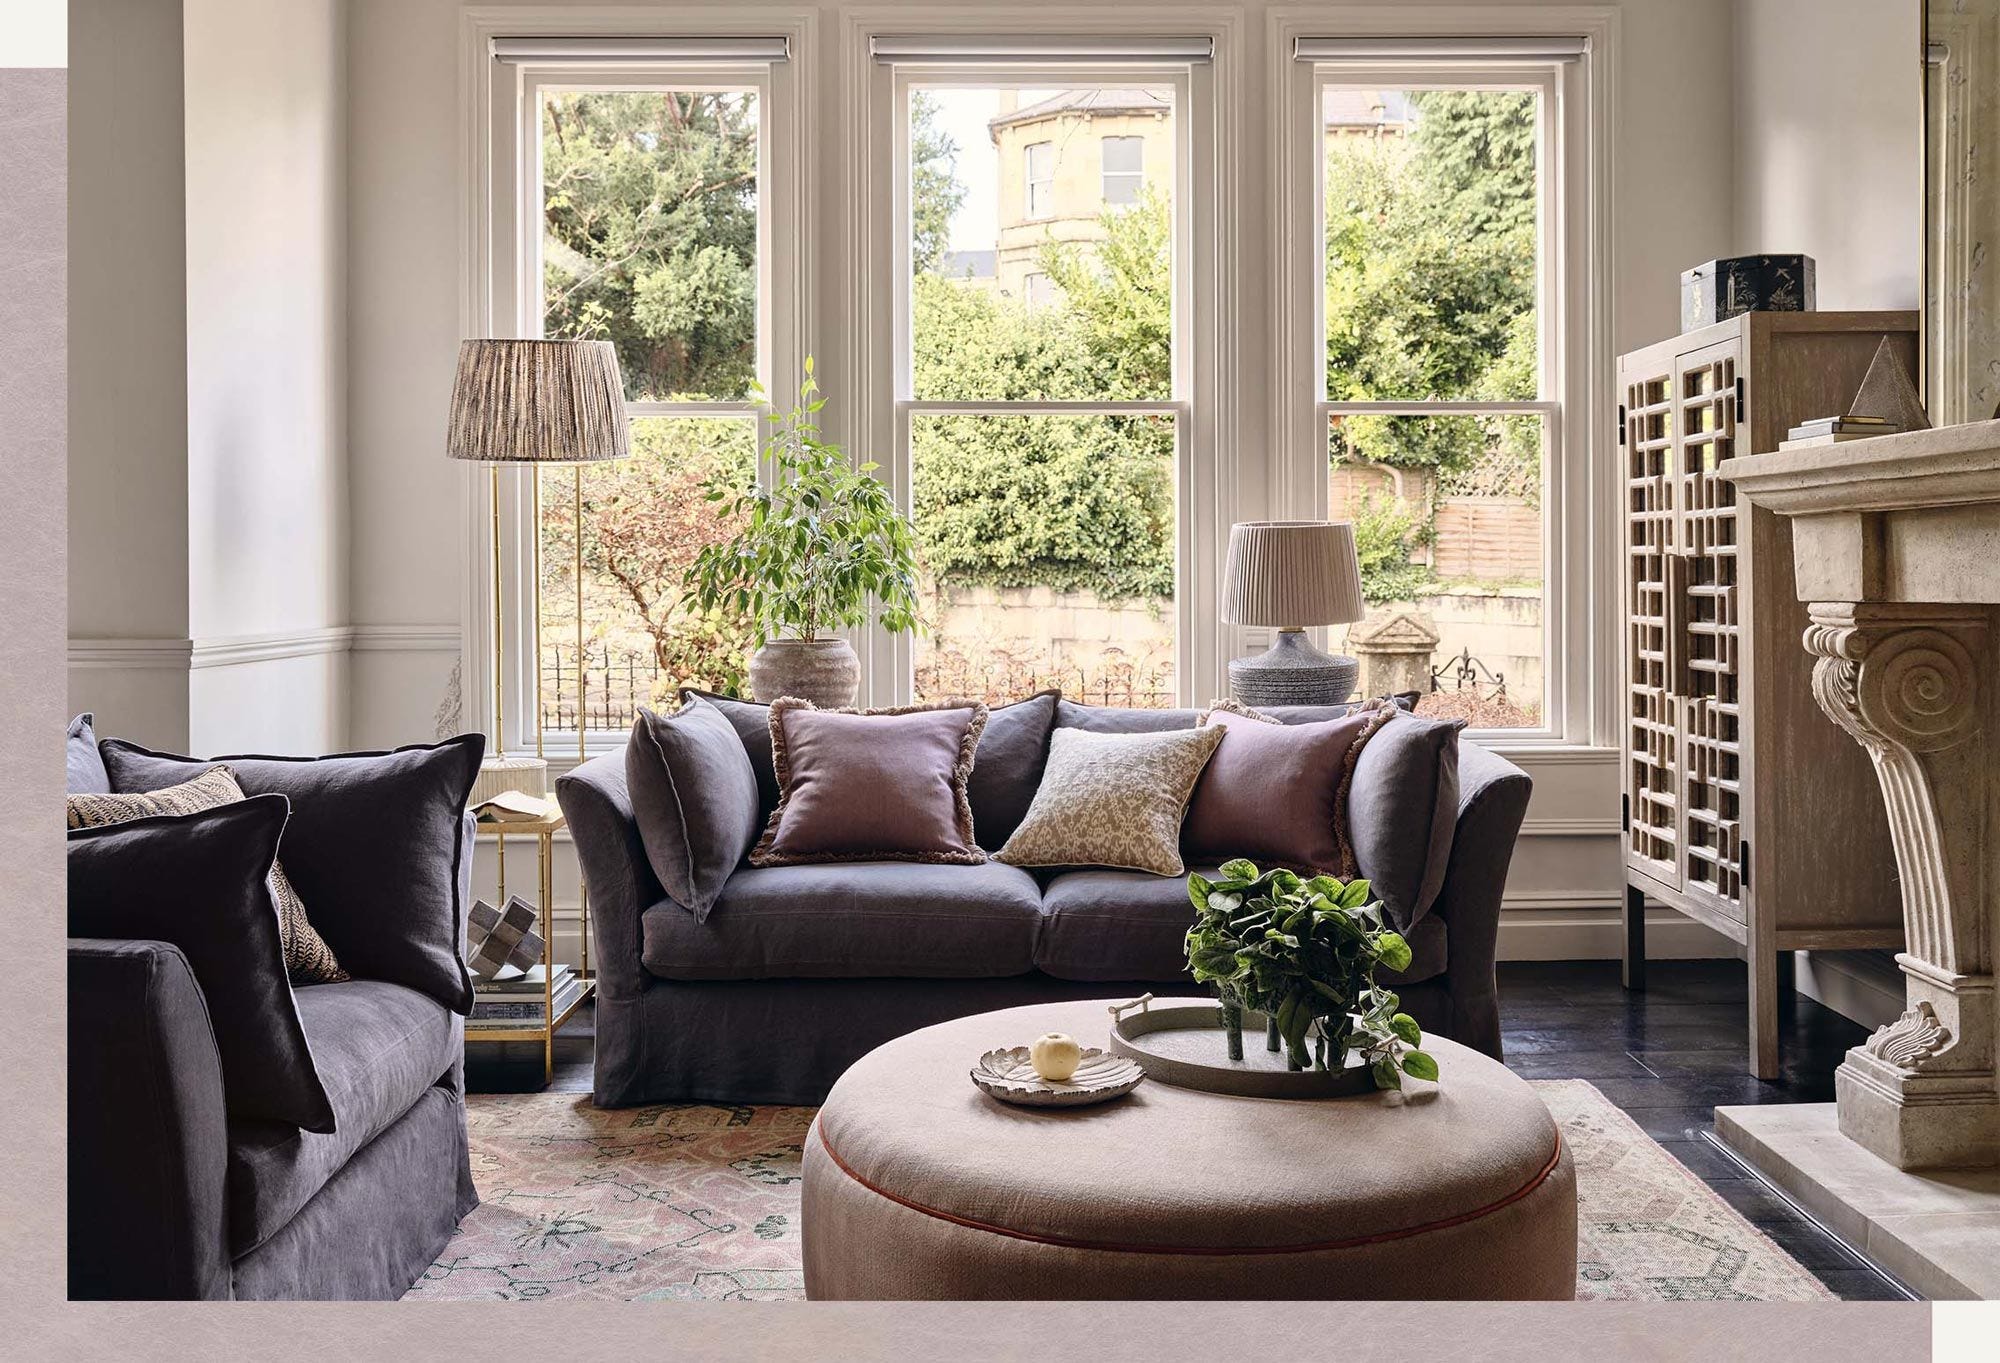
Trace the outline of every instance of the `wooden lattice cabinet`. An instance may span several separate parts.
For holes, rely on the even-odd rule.
[[[1649,897],[1705,924],[1743,946],[1749,966],[1750,1070],[1763,1079],[1778,1075],[1779,991],[1795,949],[1900,948],[1902,919],[1893,855],[1875,776],[1863,751],[1820,712],[1810,691],[1810,659],[1801,643],[1808,607],[1795,599],[1790,524],[1742,500],[1716,470],[1734,456],[1774,450],[1793,424],[1846,411],[1883,337],[1894,337],[1909,371],[1916,372],[1916,313],[1749,313],[1628,354],[1619,360],[1620,453],[1626,476],[1625,967],[1628,987],[1644,987],[1644,904]]]

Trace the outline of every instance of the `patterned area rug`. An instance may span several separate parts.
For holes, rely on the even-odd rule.
[[[801,1146],[813,1113],[811,1108],[675,1106],[599,1111],[584,1094],[474,1095],[469,1100],[473,1173],[483,1200],[406,1299],[775,1300],[803,1298],[798,1216]],[[1583,1080],[1535,1083],[1563,1130],[1576,1162],[1580,1205],[1579,1300],[1822,1300],[1833,1295]]]

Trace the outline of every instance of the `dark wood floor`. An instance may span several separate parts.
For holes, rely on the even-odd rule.
[[[1639,995],[1623,990],[1616,962],[1510,962],[1499,966],[1507,1064],[1526,1078],[1585,1078],[1757,1226],[1845,1299],[1893,1299],[1903,1295],[1896,1285],[1703,1137],[1717,1105],[1832,1101],[1832,1075],[1847,1048],[1864,1039],[1864,1029],[1806,998],[1798,998],[1781,1013],[1783,1073],[1776,1081],[1762,1082],[1746,1074],[1746,977],[1741,963],[1656,961],[1648,964],[1648,989]],[[473,1092],[531,1092],[542,1088],[541,1048],[516,1042],[468,1047],[468,1084]],[[568,1024],[556,1045],[554,1089],[589,1092],[593,1020],[587,1008]]]

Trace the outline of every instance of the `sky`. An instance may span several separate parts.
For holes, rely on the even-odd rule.
[[[939,88],[930,92],[940,105],[935,124],[957,144],[956,175],[967,192],[950,225],[948,250],[993,250],[997,239],[997,189],[998,159],[986,124],[999,108],[999,94],[996,90]]]

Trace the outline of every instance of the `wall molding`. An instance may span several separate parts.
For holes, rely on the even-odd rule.
[[[194,642],[186,638],[142,637],[70,637],[67,641],[67,664],[72,669],[107,670],[156,670],[185,671],[189,667]]]
[[[188,666],[193,669],[216,668],[344,653],[350,646],[354,630],[348,626],[326,626],[315,628],[193,640]]]
[[[1520,836],[1605,837],[1617,837],[1624,831],[1621,821],[1615,818],[1530,818],[1525,820],[1520,830]]]
[[[461,653],[465,638],[459,625],[454,622],[445,624],[406,624],[356,625],[351,627],[351,649],[356,652],[392,652]]]

